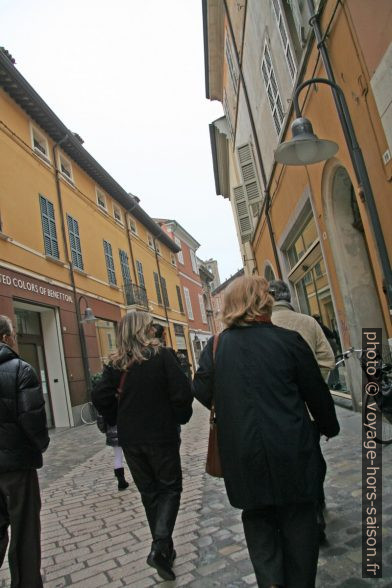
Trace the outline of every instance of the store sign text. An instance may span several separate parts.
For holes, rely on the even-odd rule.
[[[71,296],[62,292],[43,286],[31,281],[24,279],[15,277],[11,278],[8,274],[0,274],[0,283],[37,294],[40,294],[47,297],[71,303],[74,301]]]

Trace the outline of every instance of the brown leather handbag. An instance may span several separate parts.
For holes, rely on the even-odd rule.
[[[217,428],[215,406],[215,402],[213,397],[211,406],[209,423],[210,423],[209,437],[207,454],[206,465],[206,473],[212,476],[221,478],[223,475],[219,451],[218,443]],[[215,335],[213,343],[213,359],[215,364],[215,356],[218,343],[219,335]]]

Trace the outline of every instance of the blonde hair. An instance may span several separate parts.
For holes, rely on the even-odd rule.
[[[263,316],[268,319],[272,314],[273,298],[268,292],[268,283],[265,278],[257,276],[245,276],[235,279],[225,293],[223,308],[221,314],[221,319],[227,327],[254,321],[256,317]]]
[[[148,313],[140,311],[132,311],[125,315],[118,324],[117,331],[117,350],[110,357],[112,365],[122,370],[126,370],[134,363],[140,363],[147,360],[158,352],[161,343],[155,338],[151,329],[152,325],[152,317]]]

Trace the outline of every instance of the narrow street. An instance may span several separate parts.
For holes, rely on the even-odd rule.
[[[176,583],[163,582],[145,562],[150,547],[150,537],[140,500],[133,484],[124,492],[118,492],[113,474],[111,450],[104,445],[104,437],[94,425],[53,431],[50,448],[45,455],[45,466],[40,473],[43,500],[42,519],[43,570],[46,588],[69,586],[81,588],[122,587],[142,588],[156,585],[207,588],[215,586],[238,587],[252,587],[256,585],[244,540],[239,512],[231,508],[227,501],[222,481],[209,478],[204,473],[208,428],[208,412],[195,402],[193,419],[183,430],[182,452],[184,476],[184,493],[174,537],[178,557],[175,565]],[[342,430],[340,437],[322,444],[328,464],[328,474],[326,483],[328,544],[320,552],[317,588],[366,586],[375,584],[374,580],[361,580],[361,500],[360,477],[361,473],[360,416],[342,408],[337,408]],[[376,582],[378,587],[392,586],[392,546],[391,533],[392,511],[392,472],[391,447],[384,450],[384,546],[384,578]],[[10,584],[6,565],[0,574],[0,585],[5,588]]]

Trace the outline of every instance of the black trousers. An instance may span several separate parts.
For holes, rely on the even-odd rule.
[[[243,510],[242,517],[247,545],[259,587],[266,588],[272,585],[284,586],[284,588],[314,588],[317,569],[318,551],[319,543],[316,510],[316,505],[312,503],[294,504],[282,506],[269,506],[256,510]]]
[[[179,508],[182,489],[182,474],[179,447],[179,443],[178,444],[126,446],[122,448],[134,481],[140,493],[153,539],[151,548],[170,556],[173,549],[172,536]]]
[[[8,553],[11,577],[11,588],[42,588],[43,586],[40,570],[41,558],[40,533],[40,513],[41,503],[38,477],[35,469],[31,469],[0,474],[0,568],[3,563],[8,543],[8,527],[11,526],[11,540]]]

